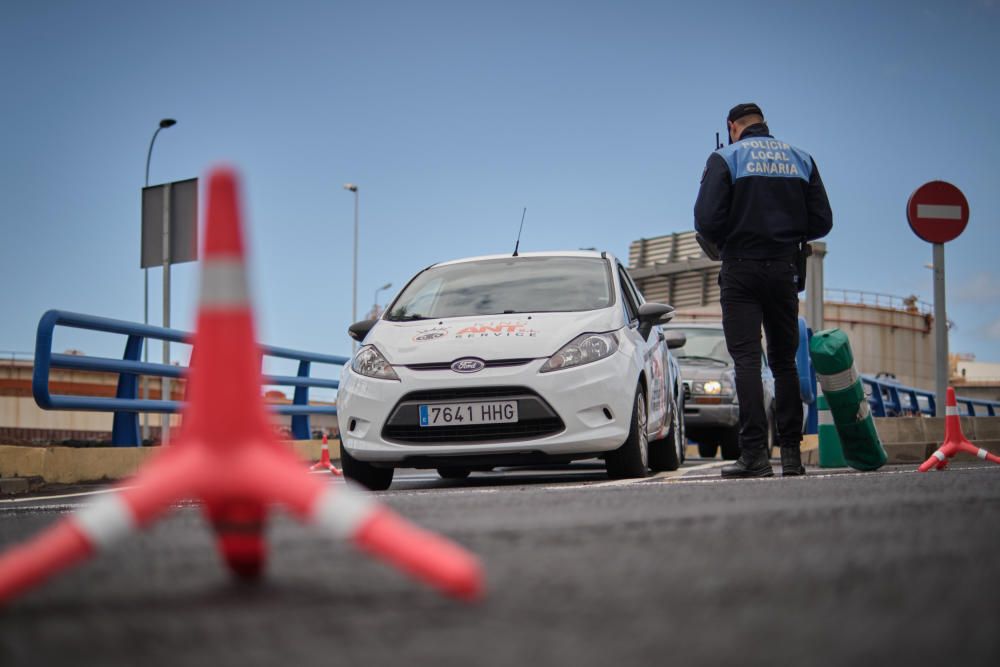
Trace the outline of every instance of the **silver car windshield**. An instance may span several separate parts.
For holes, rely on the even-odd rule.
[[[685,334],[686,340],[685,346],[671,350],[677,358],[682,360],[686,358],[692,361],[703,360],[712,360],[730,364],[734,363],[726,347],[724,332],[720,329],[694,328],[689,329],[676,328]]]
[[[401,321],[468,316],[539,312],[568,312],[594,310],[609,307],[614,303],[610,269],[606,260],[594,257],[510,257],[432,267],[418,274],[393,303],[386,317],[389,321]]]

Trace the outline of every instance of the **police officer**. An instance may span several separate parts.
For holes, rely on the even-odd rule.
[[[751,103],[736,105],[727,115],[730,143],[709,156],[694,209],[696,230],[720,249],[722,265],[719,279],[726,346],[735,363],[736,387],[739,404],[739,428],[740,458],[722,469],[722,477],[773,477],[767,440],[768,426],[763,398],[761,332],[762,325],[767,339],[768,362],[775,378],[775,422],[784,476],[805,474],[799,454],[803,416],[795,359],[798,342],[798,255],[802,243],[825,236],[832,228],[832,213],[816,163],[807,152],[771,136],[760,106]]]

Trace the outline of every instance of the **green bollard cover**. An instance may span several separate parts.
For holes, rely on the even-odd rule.
[[[832,421],[828,404],[825,395],[820,394],[817,398],[817,409],[819,410],[820,422],[818,426],[818,450],[819,467],[824,468],[846,467],[847,464],[843,456],[843,451],[835,425]],[[825,415],[830,415],[828,423]]]
[[[809,349],[815,370],[817,374],[829,375],[845,371],[853,365],[854,361],[848,337],[845,333],[838,328],[833,328],[814,333],[809,344]]]
[[[887,456],[876,431],[861,381],[857,380],[844,389],[829,391],[821,376],[819,383],[824,386],[824,395],[829,406],[839,438],[844,460],[852,468],[864,471],[876,470],[887,462]],[[816,371],[820,376],[842,373],[853,367],[854,361],[848,337],[843,331],[835,328],[815,333],[810,342],[810,356]]]
[[[887,461],[887,455],[881,443],[876,430],[873,419],[870,414],[860,422],[836,426],[840,437],[844,459],[849,466],[857,470],[866,471],[876,470],[884,465]]]

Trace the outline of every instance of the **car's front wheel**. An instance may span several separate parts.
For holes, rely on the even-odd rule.
[[[605,457],[608,476],[612,478],[639,478],[648,476],[649,468],[649,446],[647,430],[647,409],[644,389],[639,385],[636,390],[634,404],[629,433],[624,443],[617,449],[608,453]]]
[[[345,448],[341,446],[341,465],[345,477],[354,481],[371,490],[376,491],[388,489],[392,482],[394,474],[394,468],[380,468],[354,458]]]

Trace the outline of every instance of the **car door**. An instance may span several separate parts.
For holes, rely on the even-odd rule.
[[[647,379],[647,430],[652,440],[664,437],[669,424],[668,406],[670,398],[667,388],[667,347],[661,327],[654,326],[645,340],[639,333],[638,308],[645,301],[620,263],[618,269],[622,302],[629,325],[625,328],[626,335],[630,337],[637,349],[642,350],[645,375]]]

